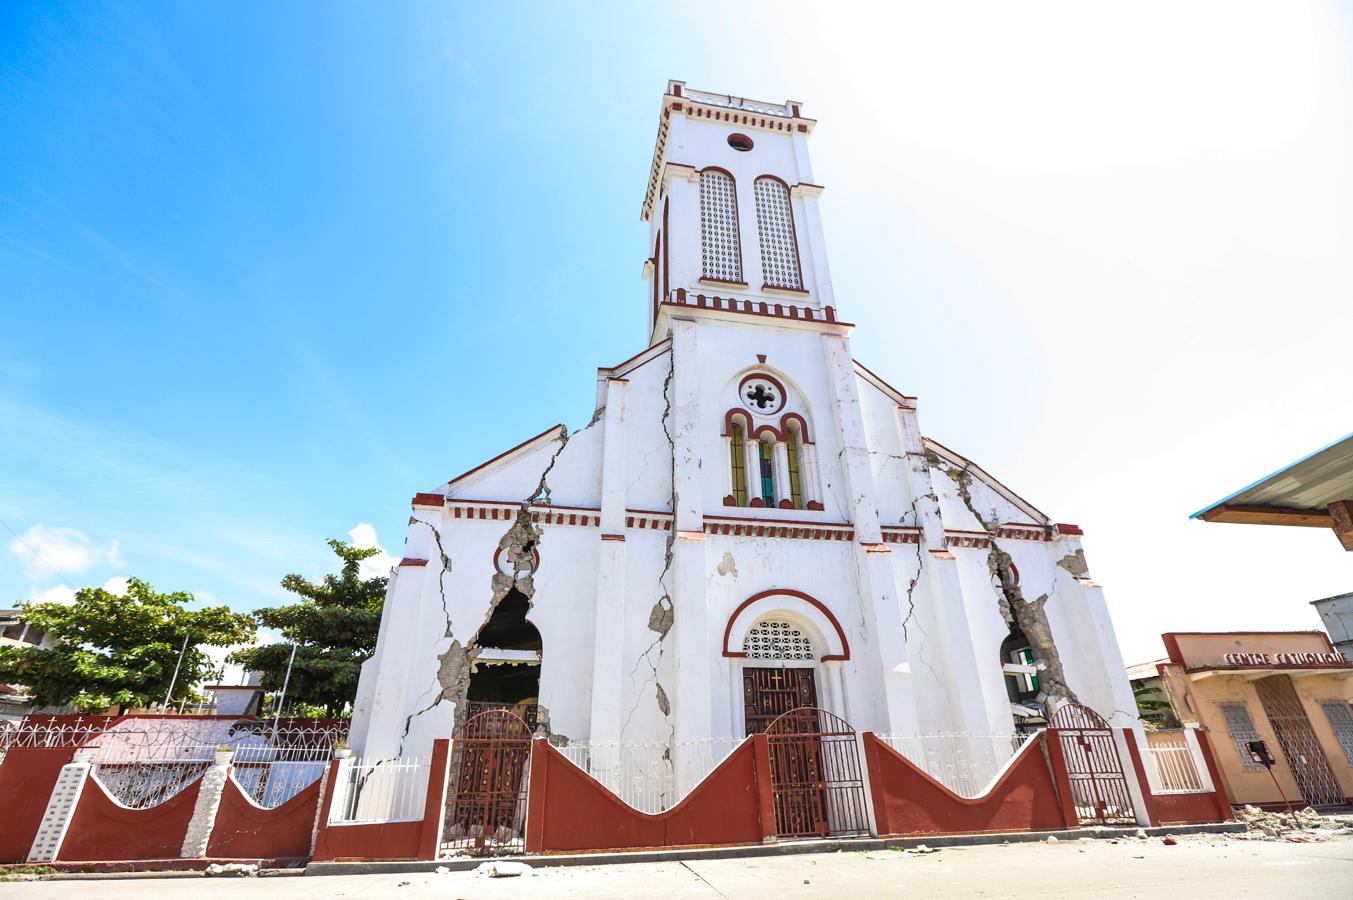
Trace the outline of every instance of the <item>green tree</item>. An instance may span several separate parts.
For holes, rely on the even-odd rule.
[[[110,707],[144,706],[163,702],[172,680],[175,687],[170,700],[196,699],[193,687],[215,670],[211,659],[198,648],[206,645],[223,647],[251,641],[255,630],[251,617],[220,606],[191,611],[184,607],[195,600],[191,592],[157,593],[150,584],[132,577],[124,597],[94,587],[77,590],[74,604],[34,603],[22,607],[25,622],[48,633],[55,643],[49,650],[29,645],[0,647],[0,683],[24,685],[36,706],[72,705],[82,712],[100,712]],[[187,642],[176,681],[173,674],[186,636]]]
[[[361,665],[374,651],[387,582],[385,577],[361,579],[359,572],[361,562],[380,553],[378,548],[359,549],[333,538],[327,542],[342,562],[340,573],[327,575],[318,585],[294,573],[283,577],[281,586],[302,598],[291,605],[256,610],[254,616],[261,625],[281,632],[285,642],[246,649],[232,654],[231,660],[263,675],[262,686],[269,691],[282,690],[293,645],[296,653],[284,702],[288,706],[294,703],[322,707],[330,716],[339,714],[354,698]]]

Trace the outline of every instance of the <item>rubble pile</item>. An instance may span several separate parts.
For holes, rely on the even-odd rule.
[[[1250,804],[1235,810],[1236,819],[1247,826],[1246,833],[1234,835],[1236,839],[1253,840],[1320,841],[1337,834],[1353,834],[1353,816],[1324,816],[1309,807],[1290,813],[1286,811],[1264,811]]]

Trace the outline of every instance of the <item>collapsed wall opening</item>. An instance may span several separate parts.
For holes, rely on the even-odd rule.
[[[496,605],[472,643],[478,650],[470,664],[470,676],[466,696],[468,716],[493,708],[507,708],[523,718],[534,729],[539,698],[540,665],[543,648],[540,632],[527,618],[530,606],[529,598],[514,586]]]

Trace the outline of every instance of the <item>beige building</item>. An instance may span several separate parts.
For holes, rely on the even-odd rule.
[[[1168,657],[1155,665],[1167,696],[1183,723],[1197,723],[1205,731],[1232,804],[1281,805],[1284,797],[1299,805],[1334,806],[1353,802],[1353,664],[1336,651],[1325,634],[1318,632],[1218,632],[1162,634]],[[1245,744],[1254,740],[1264,740],[1276,762],[1272,775],[1253,757]]]

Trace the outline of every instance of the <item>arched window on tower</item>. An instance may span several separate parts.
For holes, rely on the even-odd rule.
[[[758,495],[766,507],[776,507],[773,442],[770,437],[763,437],[757,443],[757,452],[759,480],[757,484],[758,490]]]
[[[754,197],[764,282],[765,286],[797,290],[803,289],[789,190],[783,182],[773,177],[763,176],[754,181]]]
[[[721,170],[707,169],[701,172],[699,186],[701,222],[702,277],[726,282],[743,283],[735,183],[731,176]]]
[[[790,420],[787,426],[786,443],[789,483],[789,494],[794,509],[804,509],[804,494],[802,484],[801,468],[803,464],[803,437],[802,428],[796,420]]]
[[[746,430],[741,417],[734,417],[730,430],[730,456],[732,497],[736,506],[743,507],[748,505],[748,491],[746,465]]]

